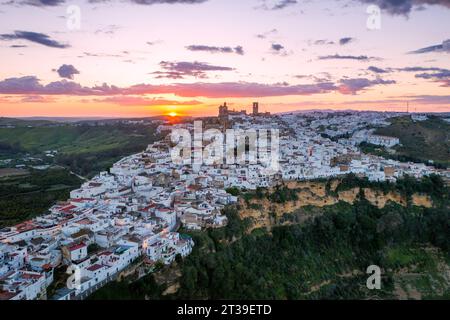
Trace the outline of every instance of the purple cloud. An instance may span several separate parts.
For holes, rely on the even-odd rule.
[[[10,41],[13,40],[25,40],[36,43],[46,46],[56,48],[66,48],[71,47],[67,44],[64,44],[52,39],[46,34],[26,31],[16,31],[12,34],[0,34],[0,40]]]
[[[350,43],[354,41],[355,39],[351,37],[343,37],[345,38],[341,38],[339,41],[340,46],[341,45],[345,45]]]
[[[207,63],[201,62],[173,62],[163,61],[159,63],[163,71],[159,71],[153,72],[159,78],[182,79],[187,76],[193,76],[197,78],[207,78],[207,72],[214,71],[230,71],[234,70],[233,68],[220,66],[211,65]]]
[[[39,7],[44,7],[48,6],[51,7],[60,5],[65,3],[66,0],[22,0],[16,1],[18,0],[13,0],[8,3],[23,5],[27,5]]]
[[[74,78],[74,75],[81,73],[72,65],[62,64],[64,65],[60,66],[57,70],[55,70],[59,75],[61,78],[72,79]]]
[[[412,54],[420,54],[434,52],[441,52],[450,53],[450,39],[443,41],[443,43],[441,44],[430,46],[413,51],[407,53]]]
[[[335,44],[335,42],[330,40],[322,39],[320,39],[313,42],[314,45],[331,45]]]
[[[190,45],[185,48],[191,51],[202,51],[212,53],[235,53],[239,55],[243,55],[244,51],[242,46],[237,46],[233,48],[231,47],[219,47],[215,46],[199,45]]]
[[[271,49],[277,52],[278,52],[284,49],[284,48],[285,47],[280,44],[275,43],[271,45]]]
[[[442,69],[441,68],[439,72],[431,73],[424,73],[416,74],[415,76],[416,78],[429,79],[442,84],[441,86],[446,87],[450,87],[450,70]]]
[[[339,92],[343,94],[356,94],[358,91],[363,90],[372,86],[379,85],[395,84],[397,82],[393,80],[385,80],[378,78],[374,80],[370,80],[366,78],[355,78],[353,79],[344,79],[340,80]]]
[[[321,56],[317,59],[322,60],[330,60],[334,59],[351,60],[368,61],[373,60],[377,60],[378,58],[373,57],[369,57],[365,55],[356,56],[350,55],[342,55],[336,54],[334,55]]]
[[[380,68],[374,66],[370,66],[369,68],[368,66],[368,70],[373,72],[376,73],[386,73],[390,72],[389,70]]]
[[[286,56],[287,56],[292,53],[288,53],[284,46],[278,43],[272,43],[271,48],[270,54],[271,53],[275,55]]]
[[[387,12],[392,15],[406,15],[406,16],[410,13],[413,8],[419,8],[425,5],[438,5],[450,8],[450,2],[447,0],[357,0],[362,3],[367,4],[373,4],[379,6],[383,10]]]
[[[283,9],[289,6],[297,4],[297,1],[295,0],[281,0],[273,6],[271,10],[278,10]]]

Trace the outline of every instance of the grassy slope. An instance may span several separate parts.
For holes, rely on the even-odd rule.
[[[42,127],[5,129],[5,128],[0,129],[0,142],[15,143],[20,143],[21,147],[27,150],[45,151],[46,150],[57,150],[64,153],[74,153],[93,152],[106,150],[117,147],[124,143],[128,142],[135,137],[132,133],[113,127],[83,127],[64,126],[60,127]]]
[[[81,184],[81,180],[64,169],[48,169],[50,170],[40,171],[31,170],[28,175],[20,176],[12,176],[0,178],[0,227],[12,225],[41,214],[47,211],[48,209],[55,201],[67,199],[71,190],[77,188]]]
[[[391,125],[377,130],[376,133],[378,134],[397,137],[400,139],[402,146],[396,148],[398,154],[426,161],[430,160],[450,166],[450,124],[437,117],[432,117],[425,121],[419,122],[413,122],[410,117],[400,117],[392,120]]]
[[[73,126],[69,125],[59,126],[0,128],[0,145],[3,145],[3,153],[0,147],[0,153],[4,158],[13,157],[20,157],[20,151],[37,155],[47,150],[58,150],[58,155],[55,162],[71,168],[74,171],[83,175],[91,176],[102,170],[106,170],[117,160],[132,153],[141,151],[150,143],[157,139],[155,125],[129,125],[114,124],[105,126]]]
[[[30,125],[32,126],[36,126],[47,125],[52,123],[51,121],[43,120],[27,120],[12,118],[0,117],[0,126],[6,126],[10,125],[14,126],[25,127]]]

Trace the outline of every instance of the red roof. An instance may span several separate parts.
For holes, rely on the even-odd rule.
[[[21,276],[22,278],[27,279],[39,279],[44,275],[40,274],[24,273],[23,273]]]
[[[93,224],[93,223],[90,219],[86,218],[84,218],[80,220],[75,223],[85,225]]]
[[[49,270],[53,268],[52,264],[45,264],[41,267],[45,270]]]
[[[82,242],[80,243],[69,247],[69,249],[70,251],[74,251],[84,247],[87,246]]]
[[[68,213],[72,211],[73,209],[77,208],[77,207],[73,205],[68,205],[70,206],[66,206],[60,209],[60,211],[62,211],[66,213]]]
[[[91,198],[75,198],[77,199],[72,199],[69,201],[77,203],[79,202],[83,202],[92,201],[95,199]]]
[[[102,268],[103,266],[99,264],[95,264],[87,268],[86,269],[92,272],[93,272]]]

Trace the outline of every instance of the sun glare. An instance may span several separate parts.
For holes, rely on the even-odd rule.
[[[175,117],[178,116],[177,112],[171,112],[167,114],[171,117]]]

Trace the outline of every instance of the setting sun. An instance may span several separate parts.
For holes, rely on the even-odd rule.
[[[168,113],[168,116],[173,117],[179,116],[178,115],[178,113],[176,112],[172,112]]]

